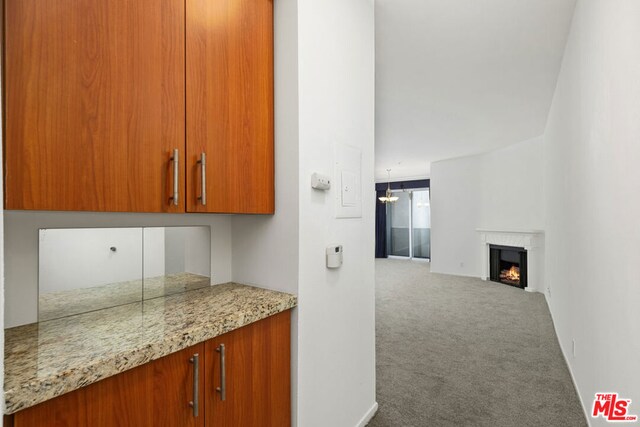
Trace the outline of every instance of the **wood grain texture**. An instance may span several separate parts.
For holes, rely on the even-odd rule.
[[[98,382],[87,387],[85,391],[87,411],[90,415],[91,425],[104,426],[126,425],[131,426],[139,425],[143,426],[148,425],[154,414],[153,399],[153,378],[149,376],[150,370],[148,365],[155,364],[164,366],[166,362],[161,359],[146,365],[141,366]],[[56,398],[49,402],[56,402]],[[71,411],[71,407],[66,409]],[[187,365],[186,361],[182,362]]]
[[[252,356],[254,371],[259,370],[257,376],[259,381],[255,382],[252,391],[252,426],[289,426],[291,422],[291,402],[290,397],[291,393],[290,364],[290,310],[255,323],[253,327],[252,348]]]
[[[194,417],[189,402],[193,397],[193,365],[188,361],[194,353],[204,354],[204,344],[199,344],[122,373],[16,413],[13,415],[14,427],[34,427],[38,426],[67,427],[89,426],[94,427],[172,427],[176,426],[199,427],[204,425],[204,410],[203,406],[198,417]],[[201,372],[199,380],[200,393],[204,391],[204,377]],[[200,405],[205,404],[202,395]]]
[[[150,425],[157,427],[189,426],[198,427],[204,426],[205,419],[204,378],[204,342],[161,359],[163,363],[153,363],[148,366],[153,375],[153,389],[151,395],[153,399],[153,406],[156,410],[151,419]],[[193,398],[194,365],[188,361],[196,353],[200,355],[198,384],[199,390],[199,412],[198,417],[194,417],[193,410],[189,403]]]
[[[251,324],[204,343],[205,345],[205,388],[206,392],[205,403],[205,425],[211,427],[251,426],[252,411],[249,409],[252,402],[250,401],[252,384],[252,379],[254,375],[251,359],[251,339],[253,330]],[[226,400],[222,402],[220,393],[216,391],[216,387],[221,387],[221,374],[220,354],[217,350],[220,344],[225,344],[226,365],[225,369],[226,375]]]
[[[171,173],[169,159],[172,148],[179,148],[184,158],[185,126],[184,2],[179,0],[111,0],[107,1],[85,0],[5,0],[5,208],[13,209],[161,212],[184,212],[184,197],[179,207],[169,204]],[[179,182],[184,186],[184,161]]]
[[[186,24],[187,162],[187,211],[195,212],[274,214],[273,79],[273,0],[186,0]],[[203,151],[207,154],[207,206],[202,206],[197,199],[201,192],[200,170],[196,162]]]
[[[207,427],[285,427],[291,425],[290,380],[290,310],[288,310],[205,342],[206,361],[205,368],[206,411],[205,420]],[[226,401],[221,401],[219,393],[214,390],[220,386],[220,356],[216,349],[221,343],[226,345],[226,384],[227,390]]]
[[[41,426],[54,427],[88,426],[90,422],[87,411],[86,398],[86,389],[82,389],[66,394],[55,399],[35,406],[26,410],[13,414],[13,427],[41,427]]]

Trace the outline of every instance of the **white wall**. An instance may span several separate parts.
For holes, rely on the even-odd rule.
[[[431,171],[431,211],[432,231],[431,267],[433,272],[480,277],[482,270],[482,260],[479,244],[478,228],[492,228],[521,230],[544,229],[543,171],[543,142],[540,137],[532,140],[514,144],[506,148],[479,155],[453,159],[433,163]]]
[[[39,234],[39,288],[41,293],[57,292],[142,279],[143,270],[142,247],[142,228],[132,228],[110,229],[104,228],[84,229],[52,229],[42,230]],[[111,251],[110,247],[115,247],[117,251]]]
[[[374,227],[374,8],[372,0],[300,0],[298,14],[300,174],[299,235],[299,346],[298,425],[306,427],[323,426],[355,426],[375,408]],[[362,149],[362,218],[336,219],[334,202],[336,185],[327,193],[315,191],[310,186],[310,177],[313,172],[333,173],[335,144],[347,144]],[[340,269],[328,270],[325,266],[325,247],[333,242],[344,246],[344,263]]]
[[[638,277],[640,253],[640,93],[640,2],[633,0],[578,0],[561,71],[545,134],[544,165],[546,204],[546,278],[550,291],[548,298],[561,346],[571,369],[584,405],[590,410],[595,392],[616,391],[624,398],[632,399],[631,414],[640,415],[640,289]],[[592,421],[592,425],[606,425],[602,418]],[[576,344],[576,357],[572,356],[572,339]]]
[[[544,224],[543,175],[542,171],[543,143],[541,137],[532,140],[518,143],[502,149],[494,151],[483,156],[481,175],[483,184],[481,226],[487,228],[528,229],[542,229]]]
[[[482,199],[482,186],[481,182],[482,160],[479,156],[475,156],[432,163],[431,173],[431,270],[434,272],[474,276],[480,276],[481,268],[481,260],[478,251],[478,241],[479,237],[475,230],[481,225]]]
[[[388,176],[383,177],[379,177],[375,179],[375,183],[382,183],[386,184],[389,182],[393,183],[394,182],[401,182],[406,181],[419,180],[430,179],[430,170],[431,166],[430,164],[425,167],[425,172],[421,174],[413,175],[399,175],[395,174],[393,168],[391,171],[391,181],[386,177]]]
[[[198,214],[139,214],[117,213],[67,212],[5,211],[4,231],[5,235],[5,291],[6,303],[4,320],[7,328],[37,321],[38,281],[38,228],[120,227],[139,226],[206,225],[211,226],[211,255],[212,283],[224,283],[232,280],[231,243],[231,221],[230,216]]]

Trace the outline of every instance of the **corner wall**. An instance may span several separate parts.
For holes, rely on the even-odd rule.
[[[480,277],[482,272],[482,255],[480,251],[480,238],[475,229],[485,228],[523,230],[544,229],[543,217],[544,209],[542,164],[543,144],[541,137],[483,154],[435,162],[431,165],[431,197],[432,247],[431,271],[440,273]]]
[[[619,392],[622,398],[631,399],[630,414],[640,415],[640,286],[638,278],[638,265],[640,256],[640,88],[640,2],[629,0],[578,0],[545,135],[544,148],[544,164],[546,211],[546,259],[548,299],[561,346],[571,370],[584,406],[590,412],[595,392]],[[602,418],[590,419],[592,425],[608,425]],[[575,356],[571,352],[575,340]]]
[[[374,0],[299,0],[300,173],[299,186],[300,199],[299,342],[299,372],[298,425],[306,427],[364,425],[365,420],[375,411],[375,333],[374,224],[375,202],[374,177]],[[340,190],[335,172],[337,146],[344,144],[358,148],[362,151],[361,170],[362,218],[336,219],[335,199]],[[325,247],[331,244],[341,244],[344,248],[344,263],[339,269],[330,270],[325,267]],[[334,174],[332,189],[327,192],[313,190],[309,185],[312,172]]]

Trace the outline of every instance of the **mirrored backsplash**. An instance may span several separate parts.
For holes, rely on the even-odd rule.
[[[43,321],[168,295],[209,286],[211,282],[211,235],[209,226],[191,226],[185,227],[99,228],[67,229],[39,229],[39,281],[38,320]]]
[[[210,227],[148,227],[143,229],[144,263],[143,299],[148,299],[186,291],[210,285],[211,271]]]

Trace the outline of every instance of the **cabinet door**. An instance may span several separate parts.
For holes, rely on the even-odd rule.
[[[205,417],[204,404],[204,378],[203,374],[204,366],[204,343],[201,343],[147,364],[147,377],[151,377],[152,389],[150,395],[152,399],[151,406],[154,412],[152,416],[147,419],[147,425],[155,427],[172,427],[176,426],[195,427],[204,426]],[[197,383],[197,393],[195,387]],[[135,423],[131,426],[139,425]]]
[[[15,427],[33,427],[40,426],[63,427],[163,427],[183,426],[195,427],[204,425],[204,402],[201,394],[199,404],[200,413],[196,417],[190,404],[194,399],[195,366],[191,359],[195,353],[199,354],[199,363],[202,368],[204,344],[194,346],[122,373],[16,413],[13,420]],[[203,392],[203,376],[200,371],[198,380],[199,394]]]
[[[56,398],[4,417],[4,425],[15,427],[38,427],[43,426],[56,427],[86,426],[90,425],[87,412],[86,399],[86,390],[84,388],[68,393]]]
[[[273,0],[186,0],[187,138],[187,211],[192,212],[206,212],[270,214],[274,211],[273,90]],[[206,156],[206,205],[201,198],[203,189],[203,169],[198,162],[204,152]]]
[[[143,366],[65,394],[32,407],[20,411],[12,415],[14,427],[37,427],[41,426],[56,427],[80,427],[89,426],[106,427],[122,425],[127,426],[151,426],[148,421],[153,414],[153,410],[149,396],[152,390],[151,384],[146,378],[147,369]]]
[[[86,401],[85,405],[89,421],[88,425],[106,427],[119,425],[128,426],[140,425],[145,426],[150,425],[150,421],[154,414],[153,399],[153,381],[149,374],[151,370],[149,365],[144,365],[103,380],[89,386],[84,390]],[[156,362],[151,362],[151,364],[157,363],[163,365],[163,360]]]
[[[176,147],[184,158],[185,128],[184,2],[180,0],[55,0],[5,0],[5,187],[5,208],[10,209],[163,212],[184,212],[184,159],[179,169],[180,196],[176,207],[169,199],[173,192],[173,169],[170,158]]]
[[[206,412],[205,419],[207,427],[270,427],[284,427],[290,425],[290,312],[286,311],[220,336],[205,343],[205,392]],[[224,345],[224,356],[222,351]]]

